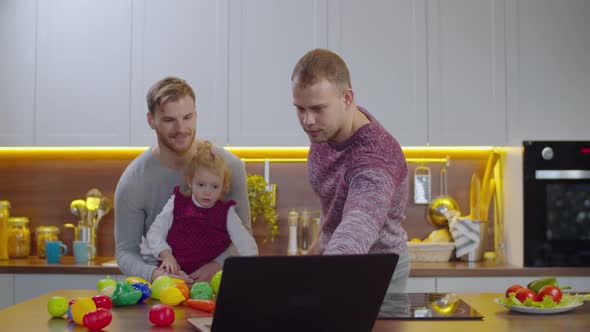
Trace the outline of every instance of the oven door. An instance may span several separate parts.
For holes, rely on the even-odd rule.
[[[562,170],[539,169],[524,171],[524,266],[566,267],[573,266],[590,266],[590,170]]]

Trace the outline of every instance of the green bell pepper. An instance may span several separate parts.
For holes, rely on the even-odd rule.
[[[113,305],[118,306],[123,306],[132,305],[136,304],[143,294],[141,290],[135,290],[129,282],[124,281],[122,282],[118,282],[111,298]]]
[[[537,293],[545,286],[549,285],[557,287],[561,289],[569,289],[572,287],[568,286],[559,287],[556,277],[546,277],[540,279],[534,280],[527,284],[527,288],[532,290],[536,293]]]

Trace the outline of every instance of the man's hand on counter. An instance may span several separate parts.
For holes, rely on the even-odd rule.
[[[196,282],[209,282],[215,273],[219,271],[223,267],[218,262],[212,261],[202,266],[194,272],[189,275],[189,278],[194,279],[193,283]]]

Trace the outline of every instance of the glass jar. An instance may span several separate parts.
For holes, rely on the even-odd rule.
[[[8,250],[10,258],[27,258],[30,254],[30,232],[28,224],[30,220],[26,217],[10,217],[8,220]]]
[[[37,239],[36,243],[37,249],[37,254],[39,258],[46,258],[45,245],[45,241],[58,241],[59,228],[55,226],[38,226],[36,229],[36,235]]]

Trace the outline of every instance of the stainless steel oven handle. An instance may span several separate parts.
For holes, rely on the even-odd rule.
[[[535,170],[535,179],[540,180],[573,180],[586,179],[590,179],[590,170]]]

